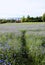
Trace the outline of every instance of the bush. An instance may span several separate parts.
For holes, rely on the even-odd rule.
[[[45,23],[45,12],[42,17],[42,19]]]

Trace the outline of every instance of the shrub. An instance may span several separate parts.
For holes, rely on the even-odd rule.
[[[45,12],[42,17],[42,19],[45,23]]]

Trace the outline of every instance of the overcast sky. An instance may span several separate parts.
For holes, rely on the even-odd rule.
[[[45,0],[0,0],[0,18],[4,18],[13,17],[18,17],[30,15],[31,16],[38,16],[42,15],[45,11]]]

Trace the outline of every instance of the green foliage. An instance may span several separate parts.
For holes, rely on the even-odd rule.
[[[45,23],[45,12],[42,17],[42,19]]]
[[[1,24],[6,23],[16,23],[27,22],[42,22],[42,20],[45,21],[45,14],[43,14],[42,18],[41,16],[39,17],[31,17],[28,15],[27,17],[23,16],[23,17],[17,20],[15,19],[0,19],[0,22]]]
[[[45,39],[45,35],[44,37],[42,36],[40,36],[36,35],[38,36],[34,35],[26,35],[26,43],[27,41],[26,46],[27,50],[29,55],[28,55],[30,60],[31,57],[33,59],[32,63],[34,63],[31,65],[44,65],[42,62],[43,60],[45,64],[45,59],[44,61],[45,56],[45,46],[44,48],[45,44],[45,41],[42,39]],[[41,45],[44,44],[44,46]]]
[[[15,23],[17,21],[13,19],[0,19],[0,22],[1,24],[6,23]]]
[[[8,65],[41,65],[45,65],[45,36],[33,35],[35,34],[31,35],[33,34],[27,34],[25,30],[23,30],[22,32],[21,30],[21,35],[19,35],[19,36],[14,33],[6,33],[0,34],[0,60],[4,60],[4,61],[6,64],[7,65],[9,64],[7,63],[11,63]],[[0,62],[0,64],[1,64],[1,63]]]
[[[6,23],[8,22],[4,19],[0,19],[0,23]]]
[[[25,22],[26,20],[25,16],[24,15],[21,19],[21,22]]]
[[[30,16],[28,15],[26,19],[26,22],[30,22]]]
[[[21,20],[23,22],[42,22],[42,17],[41,16],[39,17],[31,17],[28,15],[25,19],[24,15]]]

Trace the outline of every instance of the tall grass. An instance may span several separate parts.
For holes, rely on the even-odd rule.
[[[10,65],[45,65],[45,36],[39,35],[30,34],[26,34],[26,32],[27,31],[23,30],[20,35],[16,35],[15,33],[6,33],[0,34],[0,64],[3,65],[3,64]]]
[[[26,46],[28,53],[29,59],[33,61],[29,63],[31,63],[31,65],[44,65],[45,63],[45,58],[44,60],[45,56],[45,36],[36,35],[30,34],[32,35],[27,35],[27,33],[25,39],[26,37]]]

